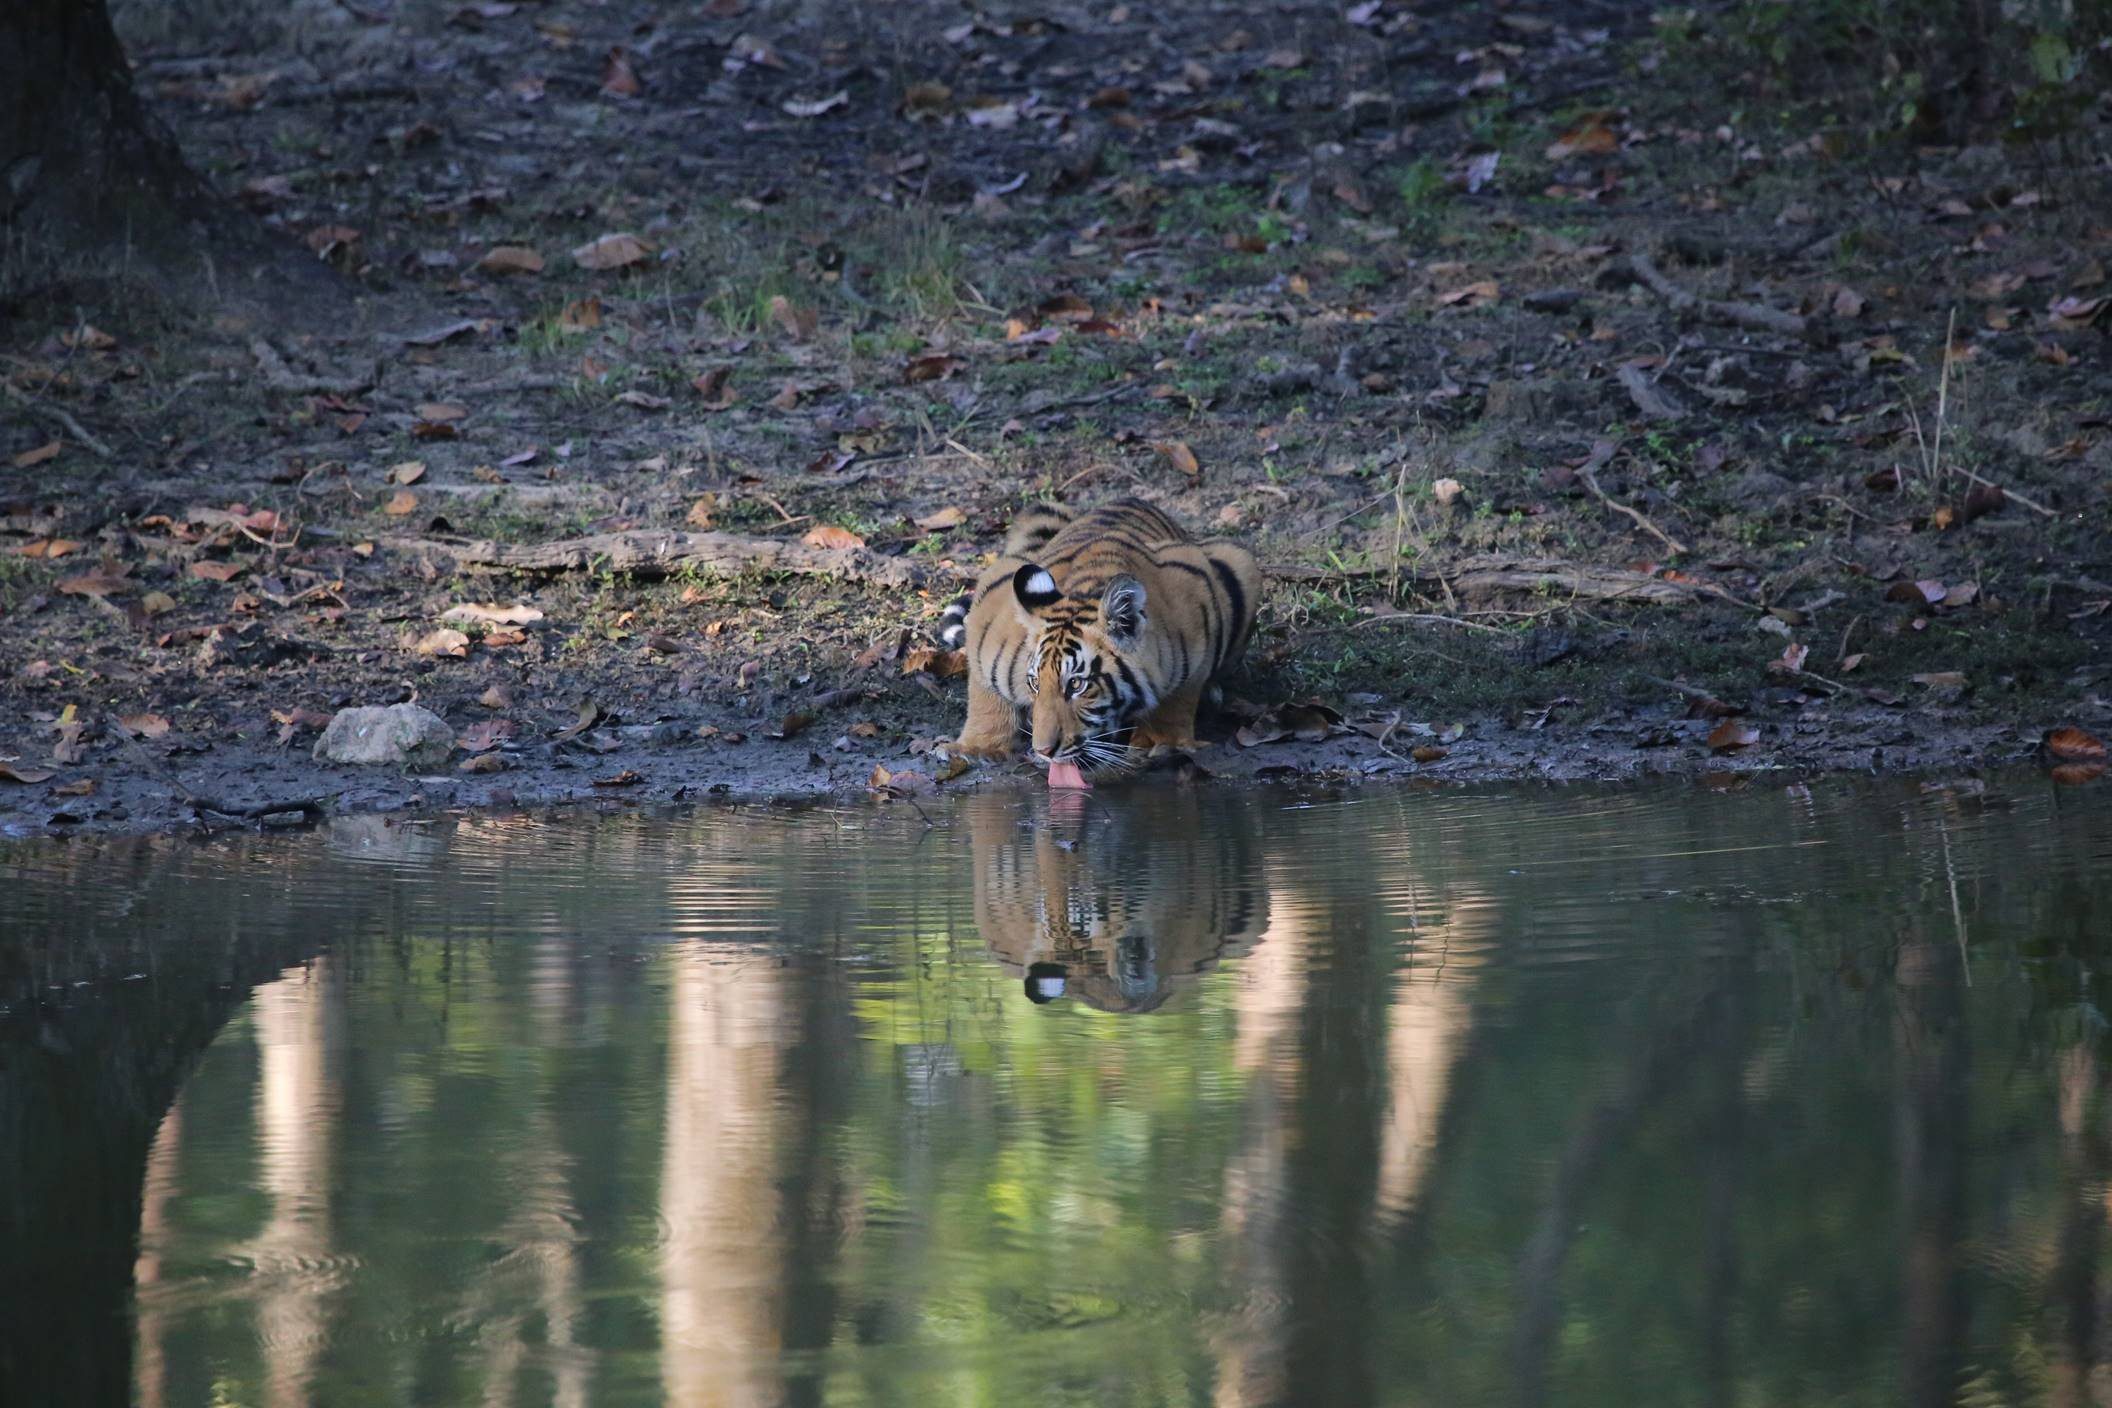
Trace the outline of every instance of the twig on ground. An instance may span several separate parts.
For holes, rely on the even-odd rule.
[[[1689,549],[1661,529],[1649,518],[1637,509],[1614,500],[1600,485],[1592,468],[1587,465],[1578,470],[1579,478],[1595,496],[1608,507],[1628,517],[1640,527],[1655,536],[1675,555],[1686,555]]]
[[[332,377],[314,373],[297,373],[265,338],[257,337],[250,340],[249,348],[267,387],[287,394],[357,396],[373,389],[381,380],[382,364],[378,359],[367,376]]]
[[[2057,511],[2049,508],[2005,486],[1997,484],[1961,466],[1955,466],[1957,472],[1972,483],[1999,490],[2007,500],[2013,501],[2045,517],[2052,518],[2059,516]]]
[[[1630,257],[1630,267],[1638,279],[1678,311],[1694,311],[1705,319],[1814,342],[1816,325],[1803,317],[1761,305],[1735,301],[1721,301],[1704,299],[1679,286],[1663,274],[1645,254],[1637,253]]]
[[[0,387],[26,409],[60,426],[77,441],[100,458],[113,459],[114,453],[108,445],[82,427],[78,420],[62,408],[37,399],[20,390],[4,380],[0,380]]]
[[[1622,600],[1660,604],[1684,604],[1698,597],[1715,597],[1756,613],[1760,608],[1718,584],[1671,579],[1631,570],[1555,560],[1473,561],[1450,573],[1403,574],[1402,580],[1441,583],[1448,592],[1530,592],[1561,591],[1579,599]],[[1342,579],[1392,577],[1393,565],[1349,568],[1278,563],[1265,566],[1265,575],[1283,581],[1328,582]]]
[[[1616,368],[1616,378],[1637,409],[1648,419],[1666,421],[1677,421],[1685,417],[1686,409],[1643,374],[1640,368],[1631,363],[1624,363]]]
[[[1500,635],[1505,633],[1501,628],[1441,613],[1429,613],[1390,611],[1374,613],[1352,623],[1352,629],[1374,624],[1416,621],[1443,624]]]

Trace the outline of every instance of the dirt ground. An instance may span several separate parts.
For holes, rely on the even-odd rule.
[[[2102,102],[2059,144],[1943,149],[1875,142],[1736,73],[1715,13],[1590,4],[821,4],[201,0],[120,14],[139,82],[196,166],[344,277],[341,305],[199,315],[197,289],[153,289],[113,256],[0,255],[0,833],[241,821],[293,800],[341,808],[943,791],[1026,769],[949,770],[928,749],[958,726],[962,686],[922,634],[1024,503],[1144,494],[1200,529],[1249,540],[1273,573],[1260,632],[1203,772],[1465,779],[1979,768],[2032,758],[2051,726],[2105,727],[2112,469],[2112,109]],[[447,719],[464,745],[441,777],[321,766],[308,751],[334,709],[414,699]],[[245,274],[198,251],[198,286],[239,291]]]

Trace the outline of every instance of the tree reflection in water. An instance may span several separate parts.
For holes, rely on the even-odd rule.
[[[436,1403],[1499,1402],[2102,1400],[2106,1377],[2104,1028],[2092,1002],[2106,809],[2044,794],[1389,796],[1349,805],[1141,785],[1052,818],[1039,799],[973,796],[932,818],[708,815],[543,829],[497,819],[386,835],[9,857],[15,918],[65,925],[104,972],[156,962],[154,981],[12,1013],[0,1035],[0,1133],[13,1168],[0,1253],[64,1299],[63,1316],[10,1286],[0,1338],[5,1401],[188,1403]],[[112,1381],[96,1330],[132,1306],[132,1359]],[[1062,997],[1029,1002],[1028,976],[1062,965]],[[63,945],[36,959],[41,990],[67,978]]]

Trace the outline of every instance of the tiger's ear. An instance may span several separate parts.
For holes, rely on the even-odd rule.
[[[1147,592],[1144,584],[1134,576],[1122,574],[1112,579],[1106,587],[1101,604],[1101,619],[1103,630],[1117,646],[1126,647],[1132,645],[1141,637],[1146,625]]]
[[[1062,595],[1052,575],[1044,568],[1032,563],[1026,563],[1019,568],[1012,580],[1014,595],[1020,607],[1029,614],[1048,607],[1060,600]]]

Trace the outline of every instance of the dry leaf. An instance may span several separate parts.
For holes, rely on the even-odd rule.
[[[56,775],[52,770],[18,768],[8,763],[0,763],[0,781],[29,785],[39,784],[47,781]]]
[[[436,403],[422,403],[416,407],[416,414],[422,420],[435,423],[451,423],[465,419],[469,413],[468,408],[455,403]]]
[[[907,385],[948,378],[958,373],[966,365],[961,359],[950,355],[935,354],[916,357],[905,366],[903,379]]]
[[[901,672],[904,676],[925,672],[942,679],[966,674],[967,662],[965,652],[949,650],[927,645],[913,648],[903,658]]]
[[[1192,478],[1199,477],[1200,467],[1198,459],[1185,441],[1174,440],[1153,443],[1152,448],[1168,460],[1173,467]]]
[[[496,710],[512,707],[514,700],[511,692],[505,685],[494,685],[487,688],[478,698],[477,702],[483,707]]]
[[[781,104],[782,110],[793,117],[806,119],[816,117],[848,104],[848,90],[839,90],[824,97],[816,99],[788,99]]]
[[[862,537],[848,529],[836,525],[822,524],[808,531],[802,538],[802,542],[813,547],[829,549],[850,549],[863,548],[866,542]]]
[[[81,545],[78,541],[58,538],[36,538],[13,549],[15,555],[31,558],[54,559],[66,556],[79,549]]]
[[[1589,115],[1576,126],[1565,132],[1546,148],[1544,154],[1548,160],[1559,161],[1574,155],[1601,155],[1613,153],[1619,149],[1619,136],[1606,124],[1615,115],[1609,111]]]
[[[402,486],[408,486],[420,481],[426,474],[427,467],[425,462],[413,460],[396,463],[387,470],[384,477],[387,482]]]
[[[717,507],[716,495],[707,494],[694,501],[686,516],[686,522],[692,527],[702,530],[711,530],[714,525],[714,513]]]
[[[1493,279],[1473,283],[1438,294],[1435,299],[1439,306],[1459,306],[1469,308],[1481,307],[1496,302],[1500,296],[1500,284]]]
[[[614,400],[620,403],[647,410],[665,410],[672,404],[669,398],[637,390],[627,390],[617,395]]]
[[[612,96],[630,98],[638,96],[643,90],[643,84],[637,73],[627,49],[622,46],[613,46],[605,57],[601,81],[601,91]]]
[[[633,769],[625,769],[611,777],[592,779],[592,786],[607,788],[625,787],[640,784],[646,779]]]
[[[60,580],[56,588],[63,594],[99,597],[114,595],[131,589],[135,584],[128,578],[112,574],[91,573]]]
[[[959,526],[966,518],[962,510],[954,506],[947,506],[927,515],[914,519],[915,526],[922,530],[934,532],[946,530]]]
[[[191,576],[219,583],[231,582],[246,570],[242,565],[218,560],[197,560],[188,565]]]
[[[2044,748],[2053,757],[2064,762],[2103,762],[2107,756],[2106,745],[2093,735],[2080,728],[2072,726],[2062,726],[2050,730],[2043,739]]]
[[[1448,755],[1448,750],[1442,747],[1426,744],[1416,746],[1411,749],[1411,757],[1418,763],[1430,763],[1441,760]]]
[[[451,658],[465,658],[469,652],[470,642],[468,636],[462,632],[448,628],[440,628],[417,640],[414,649],[418,655]]]
[[[546,265],[540,253],[531,247],[504,245],[493,247],[478,262],[478,267],[494,273],[511,274],[519,273],[540,274]]]
[[[814,308],[797,305],[783,295],[773,295],[767,306],[768,319],[795,340],[805,340],[813,335],[818,325],[818,313]]]
[[[120,716],[116,720],[127,732],[151,739],[165,737],[171,730],[171,724],[165,717],[155,713],[140,713]]]
[[[55,458],[61,451],[65,442],[60,439],[52,439],[43,445],[33,449],[19,453],[12,458],[12,465],[18,469],[30,468]]]
[[[1760,734],[1757,729],[1736,718],[1725,718],[1707,737],[1707,746],[1713,751],[1721,753],[1743,749],[1759,742]]]
[[[654,247],[636,235],[625,232],[617,232],[603,235],[573,250],[572,257],[581,267],[591,270],[612,270],[640,263],[649,257]]]
[[[407,490],[399,490],[383,504],[383,512],[392,516],[407,516],[415,510],[419,502],[418,496]]]
[[[526,625],[546,619],[541,609],[522,603],[506,605],[472,602],[456,605],[443,613],[441,620],[457,622],[468,621],[504,625]]]
[[[720,366],[701,373],[693,379],[691,385],[703,399],[704,410],[721,411],[731,408],[735,403],[735,396],[730,386],[731,366]]]
[[[603,307],[598,297],[589,297],[568,302],[559,315],[558,324],[561,331],[572,333],[583,333],[597,328],[602,324]]]

